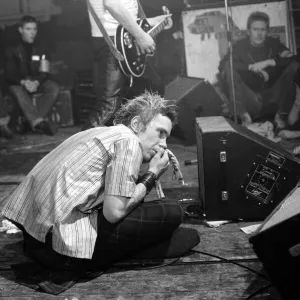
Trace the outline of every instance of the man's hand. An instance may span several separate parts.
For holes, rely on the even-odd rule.
[[[275,66],[275,61],[272,59],[267,59],[269,60],[260,61],[262,62],[257,62],[248,66],[248,70],[255,72],[260,72],[266,68],[271,66]]]
[[[162,148],[161,147],[155,155],[154,155],[149,163],[149,171],[150,171],[157,175],[157,177],[161,176],[167,169],[169,165],[169,158],[168,154],[166,150]]]
[[[21,85],[23,85],[28,92],[32,93],[36,92],[39,86],[39,82],[37,80],[33,81],[28,79],[21,81]]]
[[[164,26],[164,30],[170,29],[173,25],[172,17],[171,19],[172,14],[163,14],[165,15],[160,15],[155,17],[149,18],[147,18],[147,20],[150,26],[153,27],[162,22],[167,18],[168,18],[168,20],[165,27]]]
[[[155,50],[156,49],[154,40],[152,38],[148,33],[144,32],[140,36],[136,37],[136,42],[139,49],[142,54],[148,53],[149,54],[153,53]]]
[[[262,70],[258,73],[263,77],[264,81],[264,82],[268,82],[269,78],[269,75],[266,71]]]
[[[295,139],[300,137],[300,131],[283,130],[281,130],[278,134],[278,136],[285,140]]]
[[[288,58],[293,56],[294,54],[289,50],[285,50],[278,55],[282,58]]]

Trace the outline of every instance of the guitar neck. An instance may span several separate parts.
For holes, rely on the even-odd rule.
[[[167,23],[168,21],[167,17],[165,20],[159,23],[149,30],[148,33],[151,37],[154,37],[161,32]]]

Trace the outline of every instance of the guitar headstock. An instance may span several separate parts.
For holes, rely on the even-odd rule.
[[[171,17],[168,17],[166,20],[164,28],[164,30],[168,30],[169,29],[173,26],[173,22]],[[162,6],[163,13],[166,15],[170,15],[171,14],[169,9],[165,6]]]

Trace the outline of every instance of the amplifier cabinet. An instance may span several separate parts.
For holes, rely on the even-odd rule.
[[[261,225],[257,230],[249,239],[255,252],[262,263],[270,278],[277,288],[282,297],[287,300],[294,299],[300,299],[299,281],[300,259],[300,188],[298,185],[272,212]]]
[[[207,220],[263,220],[298,183],[300,176],[300,161],[291,154],[283,149],[279,144],[269,140],[221,116],[215,117],[204,117],[196,118],[196,131],[198,166],[199,190],[201,205],[201,209]]]

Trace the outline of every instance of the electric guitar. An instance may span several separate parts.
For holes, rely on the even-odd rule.
[[[146,66],[146,62],[147,56],[153,56],[154,52],[150,54],[141,54],[137,44],[133,36],[120,24],[117,28],[114,39],[115,45],[118,50],[123,56],[125,60],[119,62],[120,67],[123,73],[127,76],[141,77],[145,70]],[[170,21],[170,17],[169,16],[155,26],[151,28],[149,24],[146,19],[141,20],[137,21],[138,25],[153,38],[158,34],[168,25]],[[165,7],[163,7],[164,14],[169,15],[169,10]]]

